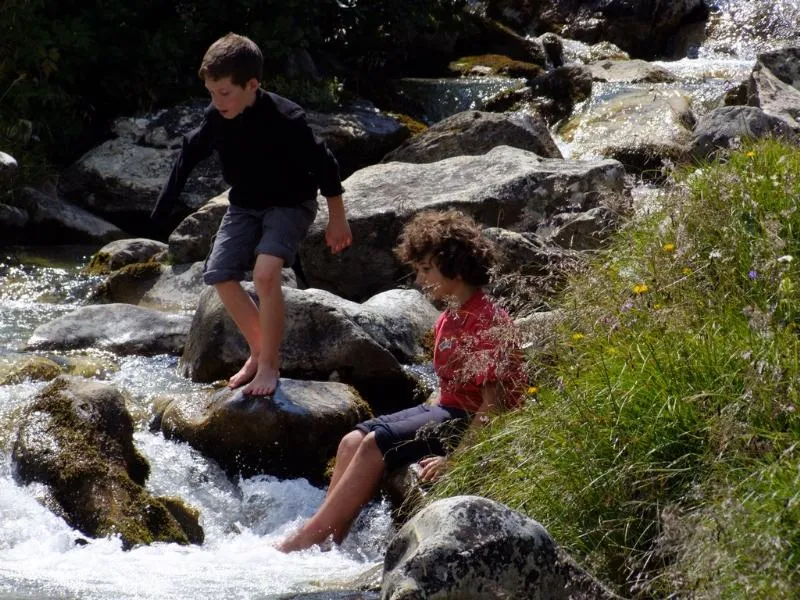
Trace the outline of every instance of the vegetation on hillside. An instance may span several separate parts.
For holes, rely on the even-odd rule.
[[[800,149],[767,140],[733,152],[725,161],[682,171],[657,214],[634,220],[618,234],[611,247],[572,276],[559,306],[567,316],[557,342],[531,360],[538,390],[521,411],[498,418],[473,447],[458,456],[452,472],[434,488],[435,495],[480,494],[501,501],[543,523],[554,537],[600,578],[613,583],[622,594],[630,597],[789,598],[800,588],[800,424],[798,397],[800,301]]]

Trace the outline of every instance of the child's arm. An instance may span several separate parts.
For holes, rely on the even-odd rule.
[[[502,386],[495,380],[484,385],[482,389],[482,403],[478,411],[474,415],[468,428],[453,454],[461,450],[471,443],[472,436],[475,431],[485,426],[491,415],[500,412],[504,407]],[[448,468],[448,458],[444,456],[430,456],[419,461],[422,468],[420,475],[420,481],[433,481],[439,478]]]
[[[329,219],[325,235],[326,243],[334,254],[350,246],[352,242],[352,234],[346,216],[343,200],[341,194],[327,198]]]
[[[181,193],[189,176],[196,165],[211,154],[212,150],[209,143],[210,136],[208,123],[205,119],[200,126],[184,136],[181,150],[165,185],[162,189],[150,216],[153,221],[160,222],[169,214]]]

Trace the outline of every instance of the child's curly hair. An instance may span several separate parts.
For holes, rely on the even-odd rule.
[[[486,285],[490,281],[489,271],[496,261],[496,251],[494,245],[485,238],[479,225],[470,217],[456,210],[445,211],[424,211],[413,217],[405,226],[400,236],[398,244],[394,251],[397,257],[404,263],[410,265],[422,262],[429,256],[442,274],[446,277],[453,279],[460,278],[468,284],[478,286]]]

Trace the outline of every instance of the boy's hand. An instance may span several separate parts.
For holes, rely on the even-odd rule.
[[[346,218],[342,217],[336,217],[332,216],[329,220],[325,235],[326,244],[330,247],[331,252],[335,254],[348,247],[352,244],[352,234]]]
[[[424,482],[435,481],[444,474],[448,467],[447,457],[441,456],[430,456],[420,460],[419,463],[422,468],[420,474],[420,480]]]

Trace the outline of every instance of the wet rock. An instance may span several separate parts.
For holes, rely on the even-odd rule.
[[[282,378],[275,394],[269,397],[244,396],[240,390],[223,389],[211,394],[207,401],[198,403],[192,396],[177,399],[164,405],[156,420],[166,437],[185,441],[202,453],[218,462],[227,473],[247,477],[261,472],[281,477],[305,477],[315,482],[321,482],[326,463],[335,454],[340,438],[370,414],[368,408],[351,387],[337,382],[302,381]]]
[[[19,356],[17,360],[5,358],[0,364],[0,385],[5,385],[18,384],[24,381],[50,381],[60,375],[62,371],[61,367],[55,362],[45,357],[28,355],[26,356]]]
[[[748,82],[748,105],[760,108],[767,114],[782,119],[795,131],[800,132],[800,90],[782,80],[761,63],[757,62]]]
[[[196,211],[185,217],[169,236],[169,260],[175,264],[181,264],[204,260],[210,252],[212,245],[212,240],[229,206],[228,190],[208,201]]]
[[[198,514],[175,500],[164,501],[151,495],[143,486],[149,474],[149,465],[136,449],[133,442],[133,423],[126,409],[124,395],[109,385],[62,375],[44,389],[23,412],[12,454],[12,460],[17,478],[24,484],[38,482],[46,485],[60,513],[71,526],[92,537],[119,535],[125,548],[156,542],[172,542],[182,544],[202,542],[202,530],[197,521]],[[187,527],[183,526],[173,514],[179,514]]]
[[[17,207],[25,210],[28,216],[26,236],[28,243],[41,243],[54,245],[75,243],[102,244],[126,237],[123,231],[110,223],[63,199],[52,197],[32,188],[24,188],[14,202]]]
[[[418,511],[423,505],[428,493],[426,488],[421,485],[420,477],[421,469],[419,463],[411,463],[411,464],[400,467],[385,475],[381,483],[381,488],[392,504],[392,519],[394,523],[402,525]]]
[[[354,385],[379,412],[407,406],[413,394],[413,383],[401,368],[400,361],[410,362],[423,353],[422,339],[440,314],[420,293],[412,290],[398,290],[377,296],[360,305],[337,297],[320,289],[298,290],[285,287],[286,319],[284,338],[281,348],[282,362],[281,373],[286,376],[307,379],[334,379]],[[210,288],[201,296],[180,366],[183,375],[195,381],[209,382],[229,377],[239,370],[250,353],[246,342],[225,310],[215,291]],[[255,298],[251,283],[245,286]]]
[[[408,274],[408,270],[398,263],[392,252],[404,223],[422,210],[456,208],[473,216],[481,223],[521,232],[532,232],[549,227],[548,219],[554,214],[585,211],[607,203],[618,203],[625,193],[624,170],[617,161],[577,161],[542,158],[530,152],[501,145],[483,155],[455,157],[428,164],[387,163],[362,169],[346,180],[348,216],[355,242],[352,247],[336,255],[331,254],[324,242],[324,232],[327,221],[327,209],[323,205],[300,252],[310,286],[331,290],[344,298],[361,299],[392,288]]]
[[[618,60],[622,61],[631,59],[628,53],[624,51],[614,44],[610,42],[600,42],[591,45],[575,40],[561,38],[564,57],[564,62],[577,62],[585,64],[599,61],[612,60]]]
[[[552,138],[546,124],[538,116],[521,113],[511,114],[499,114],[477,111],[467,111],[452,116],[432,126],[425,132],[416,136],[385,156],[381,162],[397,161],[411,163],[429,163],[456,156],[484,154],[493,148],[500,145],[510,146],[530,151],[543,157],[562,158],[561,154]]]
[[[61,350],[91,348],[106,350],[124,355],[181,354],[186,340],[191,320],[189,316],[177,314],[168,314],[127,304],[110,304],[106,305],[85,306],[36,328],[26,344],[26,350]]]
[[[688,95],[678,90],[641,90],[622,94],[593,107],[587,112],[574,118],[562,128],[563,137],[573,144],[573,157],[606,157],[618,160],[630,171],[654,178],[660,177],[662,167],[668,162],[682,162],[687,156],[686,147],[691,138],[694,119]]]
[[[793,131],[787,122],[779,117],[767,114],[759,108],[747,106],[730,106],[716,109],[701,117],[696,125],[690,145],[690,154],[697,159],[707,159],[719,150],[729,148],[733,142],[738,142],[744,139],[754,139],[766,137],[781,137],[787,139],[797,139],[799,132]]]
[[[434,502],[414,516],[392,539],[386,551],[381,599],[386,600],[420,600],[428,598],[460,600],[477,600],[487,598],[516,598],[530,600],[609,600],[618,598],[574,563],[556,544],[545,529],[538,523],[494,501],[474,496],[458,496]]]
[[[595,81],[608,82],[649,83],[671,83],[677,80],[677,76],[666,68],[640,60],[603,60],[587,64]]]
[[[131,264],[147,262],[155,256],[167,249],[167,245],[159,241],[143,238],[117,240],[103,247],[93,255],[86,269],[89,273],[106,274]]]

